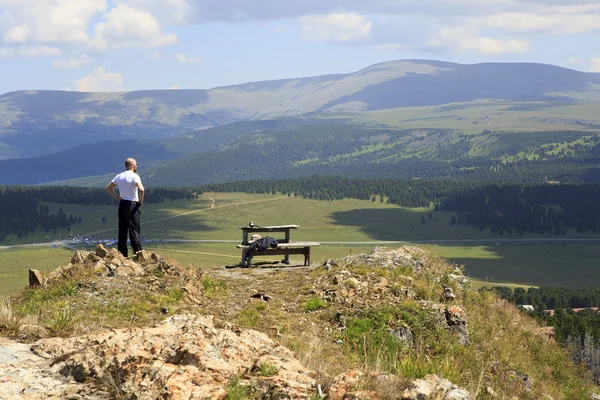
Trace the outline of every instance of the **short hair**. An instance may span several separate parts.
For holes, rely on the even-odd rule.
[[[131,169],[136,163],[135,159],[131,158],[127,158],[125,162],[125,166],[127,170]]]

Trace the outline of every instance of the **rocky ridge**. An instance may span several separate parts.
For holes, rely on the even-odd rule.
[[[191,270],[157,254],[144,252],[128,259],[100,246],[93,252],[76,252],[70,263],[45,276],[34,271],[30,275],[32,288],[25,291],[20,300],[37,293],[57,292],[57,288],[77,282],[76,295],[67,297],[70,308],[87,310],[86,324],[72,331],[56,331],[46,323],[25,318],[10,331],[0,316],[0,333],[32,344],[28,345],[5,340],[0,347],[0,399],[51,399],[221,399],[244,398],[269,399],[429,399],[452,400],[501,397],[521,399],[533,398],[547,388],[505,361],[496,361],[475,380],[476,386],[462,387],[435,374],[425,373],[418,379],[408,379],[397,373],[378,368],[369,359],[366,346],[381,334],[397,347],[399,357],[408,359],[423,351],[422,346],[451,346],[456,353],[483,351],[479,332],[474,337],[470,312],[467,306],[468,282],[460,270],[436,259],[421,249],[406,246],[398,249],[377,248],[371,253],[327,261],[320,266],[274,269],[270,268]],[[118,296],[143,297],[152,302],[145,316],[134,310],[130,319],[110,321],[94,316],[97,305],[112,304],[109,297],[116,288]],[[383,314],[387,320],[382,331],[373,326],[356,353],[348,353],[355,345],[350,338],[359,323],[376,323],[366,318],[375,310],[404,310],[397,314]],[[514,307],[494,301],[487,312],[512,320],[512,325],[500,328],[493,341],[497,341],[524,322]],[[326,349],[311,356],[301,345],[314,341]],[[333,368],[323,366],[319,359],[329,355],[339,361]],[[495,386],[503,376],[515,382],[507,387]],[[222,294],[210,290],[223,283]],[[442,343],[424,342],[428,336]],[[167,295],[178,289],[176,300]],[[128,301],[122,299],[121,306],[128,308]]]

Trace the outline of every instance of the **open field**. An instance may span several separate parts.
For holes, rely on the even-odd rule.
[[[516,102],[490,101],[479,101],[447,104],[442,106],[410,107],[363,112],[355,116],[356,120],[363,122],[382,123],[404,129],[428,128],[451,129],[458,129],[467,133],[471,132],[478,133],[485,129],[505,131],[517,130],[526,131],[557,130],[599,130],[600,122],[597,115],[597,102],[563,104],[554,102]]]
[[[241,252],[232,244],[180,243],[176,240],[218,240],[241,241],[240,227],[252,220],[258,225],[299,224],[301,229],[292,232],[292,240],[320,241],[324,245],[313,250],[312,261],[316,263],[328,258],[340,258],[352,253],[370,252],[379,241],[425,242],[419,245],[458,264],[464,264],[468,275],[477,281],[473,286],[482,286],[493,282],[519,285],[579,287],[600,285],[600,271],[596,267],[600,252],[600,245],[565,242],[564,248],[561,241],[542,244],[532,241],[544,238],[537,235],[511,236],[506,234],[502,239],[488,231],[481,232],[473,227],[449,225],[453,213],[434,212],[427,209],[405,209],[376,201],[345,200],[329,202],[275,195],[259,195],[232,193],[206,193],[196,200],[165,201],[159,204],[148,204],[143,207],[143,235],[149,239],[169,239],[175,242],[151,241],[147,246],[186,265],[207,268],[226,265],[237,265]],[[27,283],[27,270],[31,267],[45,271],[69,262],[71,251],[55,249],[20,249],[16,250],[0,250],[0,293],[10,291]],[[53,204],[54,208],[62,207],[67,214],[82,215],[83,223],[73,227],[73,234],[109,238],[116,238],[116,206],[78,206]],[[51,236],[44,233],[38,233],[23,240],[11,238],[1,244],[6,245],[48,241],[60,237],[65,238],[68,232],[64,231]],[[436,246],[426,241],[449,241]],[[483,243],[468,240],[488,240]],[[585,235],[587,239],[599,236]],[[570,234],[574,239],[583,237]],[[464,240],[458,244],[452,240]]]
[[[482,232],[470,226],[450,225],[450,219],[457,214],[450,212],[436,212],[430,209],[408,209],[385,203],[350,199],[339,200],[331,202],[289,197],[280,194],[272,195],[233,193],[205,193],[199,199],[170,201],[156,204],[145,204],[142,209],[142,234],[145,238],[160,239],[215,240],[241,240],[240,228],[252,221],[261,226],[287,224],[298,224],[301,228],[292,233],[292,239],[326,242],[405,241],[499,239],[488,230]],[[83,222],[74,226],[72,230],[73,235],[117,238],[117,206],[85,206],[62,204],[54,204],[51,209],[63,208],[64,213],[82,217]],[[8,237],[1,245],[9,245],[42,242],[66,237],[70,233],[64,230],[55,234],[38,232],[25,238]],[[526,234],[521,237],[506,235],[501,239],[557,238],[553,236],[542,236],[535,234]],[[600,234],[577,235],[569,233],[568,237],[581,238],[600,238]]]

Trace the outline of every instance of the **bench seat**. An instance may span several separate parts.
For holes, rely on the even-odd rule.
[[[253,256],[283,255],[287,256],[286,257],[285,261],[289,260],[289,255],[294,254],[299,254],[304,255],[304,265],[306,266],[310,265],[310,248],[320,246],[320,243],[316,242],[291,242],[289,243],[278,243],[277,247],[264,250],[256,250],[252,252]],[[242,250],[242,259],[241,264],[250,268],[250,261],[246,262],[245,259],[245,251],[250,248],[250,245],[245,245],[239,244],[235,247]]]

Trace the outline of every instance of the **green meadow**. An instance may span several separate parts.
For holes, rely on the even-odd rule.
[[[447,129],[456,129],[466,132],[479,133],[483,130],[507,131],[582,130],[588,129],[597,130],[594,126],[600,124],[597,113],[597,102],[582,102],[573,104],[552,102],[511,102],[484,100],[460,103],[453,103],[440,106],[410,107],[362,112],[357,114],[354,119],[361,122],[382,123],[404,129],[432,128]]]
[[[234,243],[187,243],[183,240],[218,240],[241,241],[241,227],[252,221],[259,225],[298,224],[300,228],[292,232],[292,240],[321,242],[323,246],[313,249],[312,262],[371,251],[381,241],[413,242],[459,265],[463,265],[477,287],[494,284],[507,284],[530,286],[556,286],[579,287],[600,285],[600,272],[597,268],[597,261],[600,257],[600,245],[576,243],[521,241],[525,239],[544,239],[538,235],[505,235],[502,239],[488,231],[481,232],[475,228],[450,224],[453,213],[437,212],[427,209],[407,209],[377,201],[346,200],[336,201],[321,201],[270,194],[266,195],[231,193],[205,193],[197,200],[166,201],[158,204],[145,204],[142,210],[142,234],[147,239],[153,239],[146,247],[173,258],[185,265],[206,268],[237,265],[241,255]],[[68,249],[48,248],[0,249],[0,293],[10,292],[27,283],[27,269],[34,268],[46,272],[55,267],[68,263],[73,251]],[[52,208],[62,208],[65,213],[82,217],[82,224],[74,225],[71,234],[116,239],[116,206],[80,206],[56,204]],[[67,237],[71,232],[63,231],[54,233],[39,232],[24,238],[12,237],[2,243],[3,246],[41,242]],[[568,236],[575,238],[579,237],[570,232]],[[401,245],[396,243],[386,245],[393,247]],[[428,241],[439,241],[443,243],[433,244]],[[264,261],[277,261],[276,257]],[[595,238],[591,234],[584,238]]]

